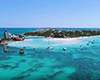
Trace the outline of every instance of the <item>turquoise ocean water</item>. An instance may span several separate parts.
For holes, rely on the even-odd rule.
[[[0,47],[0,80],[100,80],[100,41],[100,37],[96,37],[82,38],[77,39],[68,41],[69,42],[62,40],[53,40],[49,38],[43,38],[31,37],[31,39],[23,42],[17,43],[8,44],[7,46],[7,50],[18,50],[21,48],[26,47],[25,50],[25,54],[23,55],[19,55],[19,51],[10,51],[5,53],[3,50],[3,46],[1,44]],[[12,34],[22,34],[26,32],[34,31],[38,28],[8,28],[7,30]],[[0,38],[4,37],[3,36],[3,34],[4,28],[0,28]],[[65,29],[59,29],[62,30],[80,30],[82,29],[76,28],[69,28]],[[86,45],[88,41],[92,41],[90,40],[97,40],[92,44]],[[46,46],[47,48],[48,46],[52,46],[53,48],[53,50],[46,50]],[[83,45],[83,50],[80,50],[80,45]],[[66,51],[62,51],[63,47],[66,47]],[[38,47],[35,49],[32,48],[36,46]],[[94,28],[90,30],[96,30],[98,30]],[[89,30],[89,29],[84,28],[86,29],[84,30]]]

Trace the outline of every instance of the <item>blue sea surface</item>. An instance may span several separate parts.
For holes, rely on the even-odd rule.
[[[50,41],[50,39],[48,38],[34,38],[33,36],[33,40],[31,37],[31,40],[27,40],[24,42],[10,44],[6,45],[7,47],[8,52],[4,52],[3,49],[3,45],[0,45],[0,80],[100,80],[100,41],[100,37],[78,38],[80,39],[75,40],[71,40],[69,44],[67,42],[63,41]],[[23,34],[23,33],[37,30],[37,28],[23,28],[25,29],[16,28],[18,29],[10,28],[6,30],[8,30],[11,34]],[[26,49],[25,47],[25,53],[24,55],[20,55],[19,52],[20,48],[23,48],[25,45]],[[0,29],[0,36],[2,39],[3,35],[4,28]],[[51,50],[46,50],[46,46],[47,48],[48,46],[52,46],[54,48]],[[93,45],[91,42],[88,46],[87,43],[87,42],[91,41],[95,40]],[[63,47],[66,47],[66,51],[63,51]],[[83,50],[80,49],[80,45],[82,45],[83,49]],[[34,50],[34,46],[37,46],[36,50],[35,48]],[[68,29],[69,28],[65,29],[68,30]],[[79,28],[78,30],[80,30]],[[96,28],[95,30],[97,30]]]

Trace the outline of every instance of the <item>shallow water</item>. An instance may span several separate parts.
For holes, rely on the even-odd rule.
[[[20,43],[7,45],[7,49],[10,50],[18,50],[24,46],[26,46],[24,55],[19,55],[19,53],[18,51],[10,52],[12,51],[4,53],[3,50],[2,45],[0,45],[0,51],[1,49],[0,58],[0,79],[3,80],[99,80],[100,78],[100,49],[99,51],[100,43],[100,37],[94,37],[92,38],[86,38],[80,39],[73,41],[73,43],[76,42],[75,44],[71,44],[67,45],[68,44],[62,44],[64,43],[59,41],[54,42],[56,41],[51,42],[48,44],[48,41],[44,41],[43,39],[45,38],[32,39],[32,40]],[[96,41],[92,44],[86,45],[87,42],[95,39]],[[49,45],[53,47],[53,50],[45,50],[48,45]],[[80,50],[80,45],[82,44],[83,46],[83,50]],[[61,48],[66,47],[66,51],[61,50],[63,49]],[[33,49],[34,46],[39,46],[35,49]],[[54,44],[58,44],[58,46],[56,45]],[[29,47],[30,46],[32,47]]]
[[[15,51],[3,52],[3,47],[4,46],[0,45],[0,80],[100,80],[100,42],[100,37],[92,37],[88,38],[82,38],[77,40],[69,41],[71,42],[61,41],[48,41],[51,39],[47,38],[34,38],[31,40],[20,43],[16,43],[7,45],[7,50],[19,50],[25,46],[25,54],[23,55],[19,55],[19,51]],[[53,50],[47,50],[45,49],[49,46],[53,46]],[[93,45],[91,42],[88,46],[87,43],[88,42],[92,40],[96,40]],[[63,47],[66,47],[66,51],[62,51]],[[83,50],[80,49],[80,45],[83,45]],[[35,49],[32,48],[36,46],[38,47]],[[47,41],[43,40],[46,39]]]

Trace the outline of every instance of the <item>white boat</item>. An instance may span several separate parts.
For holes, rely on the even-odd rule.
[[[63,50],[65,51],[66,49],[64,46]]]
[[[92,44],[95,44],[93,43],[95,42],[91,41]]]
[[[48,50],[54,49],[53,48],[49,46],[45,49]],[[48,41],[48,46],[49,44],[50,46],[49,38]]]
[[[54,48],[51,47],[47,47],[46,50],[50,50]]]

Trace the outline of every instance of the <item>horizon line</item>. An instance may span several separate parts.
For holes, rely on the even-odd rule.
[[[0,26],[0,28],[100,28],[100,26],[94,26],[96,27],[92,26],[90,27],[78,26],[73,26],[75,27],[71,26],[70,27],[66,26]]]
[[[1,28],[81,28],[79,27],[0,27]],[[92,28],[90,27],[80,27],[83,28]],[[100,27],[91,27],[94,28],[100,28]]]

